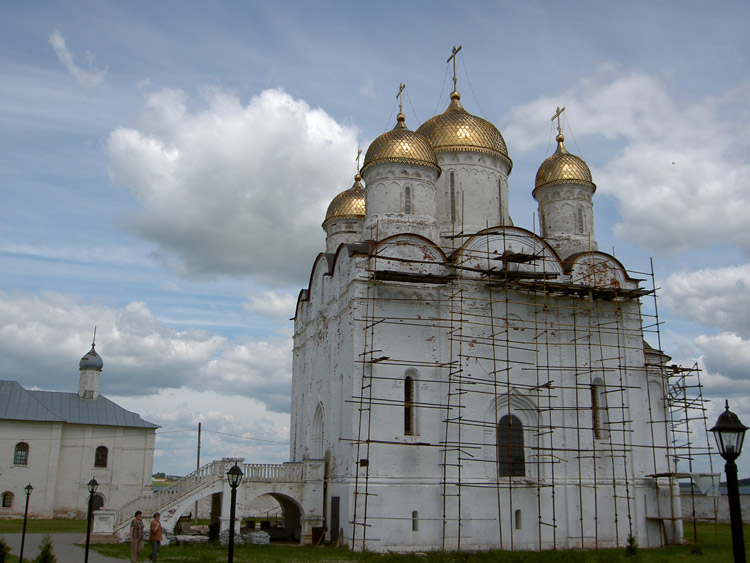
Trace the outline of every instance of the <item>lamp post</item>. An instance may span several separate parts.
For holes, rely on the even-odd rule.
[[[236,491],[243,477],[243,473],[236,463],[227,473],[228,482],[231,488],[230,519],[228,550],[228,563],[233,563],[234,533],[235,508],[236,502]]]
[[[730,411],[727,399],[725,410],[718,418],[716,424],[712,429],[720,454],[726,462],[725,466],[732,538],[734,558],[735,563],[746,563],[741,510],[737,472],[737,467],[735,461],[740,455],[744,439],[745,432],[748,428],[740,422],[736,414]]]
[[[93,504],[93,497],[99,484],[94,477],[88,482],[87,486],[89,494],[87,516],[87,529],[85,549],[85,563],[88,563],[89,550],[90,540],[91,524]]]
[[[24,519],[22,531],[22,537],[19,558],[19,562],[23,563],[23,555],[25,543],[25,537],[27,521],[28,516],[29,498],[33,488],[30,483],[24,488],[26,497],[25,506]]]

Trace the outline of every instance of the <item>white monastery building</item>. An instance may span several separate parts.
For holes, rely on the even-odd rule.
[[[326,249],[314,262],[308,288],[300,292],[295,315],[290,461],[324,460],[323,521],[330,538],[358,550],[502,549],[527,550],[624,546],[631,536],[644,548],[681,540],[682,530],[666,395],[665,355],[645,344],[641,300],[652,297],[614,256],[598,250],[594,229],[594,183],[586,162],[566,150],[558,113],[557,147],[527,184],[538,205],[540,234],[513,225],[508,206],[508,177],[513,166],[503,136],[493,124],[466,111],[456,88],[454,68],[454,87],[447,109],[411,131],[401,110],[394,128],[372,141],[353,186],[334,198],[325,217]]]
[[[29,516],[36,518],[67,517],[85,517],[88,505],[87,483],[94,477],[99,484],[94,500],[94,510],[106,505],[123,505],[153,490],[151,479],[156,425],[141,419],[138,414],[126,410],[99,394],[99,383],[103,362],[93,347],[79,362],[79,389],[77,393],[28,390],[15,381],[0,381],[0,517],[23,517],[26,503],[25,487],[30,483],[33,488],[29,500]]]

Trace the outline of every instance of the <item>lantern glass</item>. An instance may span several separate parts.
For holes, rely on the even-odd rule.
[[[91,494],[95,493],[97,489],[99,484],[94,477],[88,482],[87,486],[88,490]]]
[[[745,433],[748,428],[742,424],[735,413],[731,412],[727,401],[725,411],[719,416],[715,425],[711,430],[714,435],[720,455],[728,460],[735,460],[741,453]]]
[[[721,455],[739,455],[741,451],[744,440],[744,431],[728,430],[714,430],[714,435]]]
[[[33,488],[30,483],[24,488],[24,489],[26,496],[29,496],[33,490]]]
[[[230,485],[230,487],[234,488],[238,487],[241,481],[244,474],[239,467],[235,464],[227,473],[228,480]]]

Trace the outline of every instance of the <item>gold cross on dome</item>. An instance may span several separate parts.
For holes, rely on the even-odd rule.
[[[458,52],[462,49],[462,45],[459,45],[457,48],[454,44],[451,55],[446,62],[451,62],[453,59],[453,90],[456,91],[457,89],[457,79],[456,60]]]
[[[399,113],[403,113],[403,91],[405,88],[405,83],[401,83],[397,94],[396,97],[399,101]]]
[[[562,132],[561,127],[561,123],[560,119],[563,112],[564,112],[566,108],[564,107],[560,108],[559,106],[556,108],[556,112],[551,119],[553,122],[556,118],[558,122],[557,126],[558,132],[560,135]]]

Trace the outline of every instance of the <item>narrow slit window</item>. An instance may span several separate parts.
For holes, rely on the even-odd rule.
[[[522,513],[520,509],[516,509],[518,510],[515,510],[515,529],[518,530],[522,529]]]
[[[418,515],[418,511],[412,511],[412,531],[418,531],[419,529]]]
[[[584,232],[584,216],[582,207],[579,206],[577,209],[577,227],[578,233],[583,234]]]
[[[607,439],[609,435],[608,430],[608,422],[607,399],[603,382],[600,378],[596,378],[591,386],[592,424],[595,439]]]
[[[404,211],[407,215],[412,213],[412,201],[411,186],[406,186],[404,193]]]
[[[456,201],[455,200],[455,177],[454,172],[450,172],[449,177],[449,182],[450,186],[449,190],[450,200],[450,211],[451,223],[455,222]]]
[[[503,186],[502,179],[498,179],[498,188],[499,222],[501,225],[504,224],[503,207]]]
[[[407,376],[404,380],[404,435],[414,435],[414,430],[413,404],[414,386],[413,379],[411,376]]]

